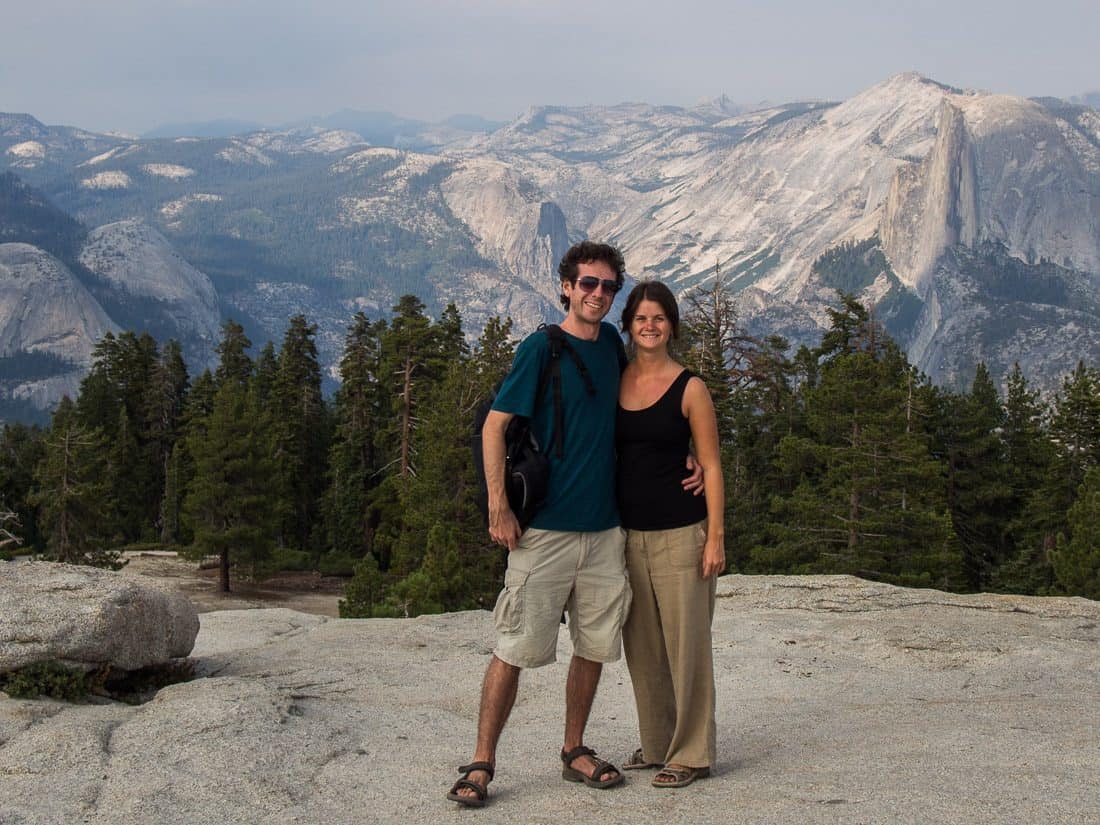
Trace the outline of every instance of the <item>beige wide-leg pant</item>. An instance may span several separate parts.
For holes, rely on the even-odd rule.
[[[647,761],[691,767],[709,767],[714,764],[716,747],[715,702],[711,636],[717,578],[703,579],[701,572],[706,523],[686,527],[659,531],[627,531],[626,560],[634,604],[623,629],[624,647],[637,705],[643,755]]]

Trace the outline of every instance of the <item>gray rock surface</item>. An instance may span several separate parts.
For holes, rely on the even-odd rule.
[[[74,397],[89,364],[95,343],[107,332],[117,332],[118,328],[95,299],[62,262],[37,247],[23,243],[0,243],[0,358],[29,353],[55,356],[70,365],[68,370],[62,368],[55,374],[23,380],[9,379],[0,383],[0,397],[28,400],[35,406],[43,409],[53,406],[66,394]]]
[[[103,665],[122,670],[134,670],[163,663],[190,654],[200,626],[195,608],[181,592],[113,572],[86,567],[39,562],[23,561],[0,563],[0,674],[43,661],[58,661],[73,667],[92,669]]]
[[[167,688],[141,707],[0,700],[0,821],[7,825],[38,823],[402,823],[406,822],[807,823],[1078,823],[1095,820],[1100,800],[1094,772],[1100,761],[1100,603],[1085,600],[953,595],[873,584],[846,577],[727,577],[720,580],[714,639],[718,696],[718,762],[714,776],[678,792],[652,789],[646,772],[629,773],[626,786],[607,792],[562,782],[558,757],[569,642],[563,630],[556,664],[524,674],[512,719],[501,744],[490,806],[479,812],[460,809],[443,798],[458,765],[469,758],[474,738],[480,680],[492,645],[491,616],[477,612],[394,620],[328,620],[281,609],[206,613],[193,655],[204,678]],[[587,737],[602,754],[618,762],[636,746],[636,719],[625,665],[607,666]]]
[[[140,219],[130,219],[99,227],[90,233],[80,255],[80,262],[122,292],[151,302],[152,309],[146,310],[182,340],[187,350],[188,361],[193,367],[216,366],[212,354],[215,343],[220,339],[221,322],[217,293],[210,279],[186,260],[157,229]]]

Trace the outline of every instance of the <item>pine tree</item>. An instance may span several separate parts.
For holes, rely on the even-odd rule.
[[[748,571],[752,568],[750,548],[767,544],[767,525],[771,495],[792,491],[783,487],[783,477],[775,470],[779,443],[785,437],[802,432],[801,417],[791,385],[794,366],[785,354],[789,344],[779,336],[772,336],[747,355],[740,384],[733,396],[732,413],[733,439],[723,446],[723,469],[727,493],[726,523],[727,559],[732,570]]]
[[[195,380],[184,404],[181,426],[184,433],[189,433],[194,427],[199,426],[201,421],[212,413],[217,386],[214,376],[209,370],[205,371]]]
[[[151,467],[150,477],[151,493],[161,490],[161,500],[156,512],[155,526],[158,534],[165,534],[163,509],[168,482],[169,464],[177,443],[181,439],[185,408],[190,381],[179,343],[171,339],[165,344],[159,360],[154,367],[144,399],[145,417],[147,424],[145,456]],[[178,535],[178,528],[173,528],[166,533],[174,538]],[[177,460],[175,484],[179,481],[179,466]]]
[[[746,337],[737,326],[736,306],[732,295],[727,288],[719,266],[716,263],[714,278],[684,294],[682,316],[684,361],[706,384],[713,400],[717,416],[720,445],[729,443],[733,433],[733,396],[734,382],[732,374],[735,370],[734,357],[741,352]]]
[[[958,558],[951,541],[940,466],[930,455],[925,434],[913,424],[912,370],[894,344],[858,303],[845,297],[843,310],[833,311],[833,324],[816,355],[822,360],[818,384],[804,393],[807,436],[791,435],[780,441],[779,465],[795,492],[773,499],[772,542],[753,551],[757,563],[792,572],[843,572],[900,583],[949,587],[958,585]]]
[[[1046,474],[1027,506],[1026,516],[1034,532],[1031,542],[1041,547],[1043,552],[1050,553],[1055,549],[1058,534],[1068,531],[1067,515],[1087,472],[1100,458],[1100,382],[1095,371],[1079,363],[1073,373],[1064,379],[1061,389],[1054,399],[1049,434],[1053,447],[1053,455]]]
[[[334,399],[335,433],[329,460],[329,478],[325,507],[329,541],[334,553],[351,558],[362,558],[371,548],[377,522],[373,521],[369,508],[369,495],[378,483],[382,460],[376,435],[381,423],[385,403],[381,386],[380,338],[387,326],[383,320],[372,324],[363,313],[357,313],[346,337],[344,353],[340,363],[341,384]],[[377,572],[377,559],[373,568]]]
[[[463,565],[451,572],[451,584],[431,598],[448,611],[483,606],[499,589],[499,578],[493,573],[499,554],[492,545],[475,503],[477,488],[470,446],[470,423],[480,399],[470,364],[455,361],[429,402],[424,405],[426,412],[416,436],[421,463],[417,475],[408,479],[401,489],[402,518],[401,533],[396,552],[395,573],[408,575],[422,568],[432,548],[432,535],[439,542],[464,548]]]
[[[372,554],[368,553],[355,565],[354,574],[345,587],[345,597],[338,602],[339,614],[341,618],[369,618],[375,615],[375,608],[383,602],[383,581],[377,562]]]
[[[99,429],[109,438],[113,438],[120,419],[118,409],[125,409],[130,424],[135,427],[134,438],[141,438],[146,426],[145,397],[159,358],[155,340],[144,332],[140,337],[129,330],[116,337],[109,332],[99,341],[93,351],[93,365],[82,382],[76,405],[80,423],[87,428]]]
[[[35,485],[34,474],[36,468],[45,456],[44,434],[37,428],[17,423],[6,423],[0,435],[0,509],[15,514],[4,527],[15,535],[24,552],[41,550],[43,540],[39,530],[37,509],[27,501]]]
[[[117,552],[109,549],[100,529],[103,523],[103,501],[106,494],[102,467],[105,450],[102,434],[97,430],[91,430],[78,423],[74,404],[65,396],[55,411],[49,430],[44,438],[45,454],[35,473],[35,488],[28,501],[39,508],[39,526],[47,536],[45,556],[52,560],[76,564],[85,564],[116,569],[121,566]]]
[[[213,409],[204,428],[197,428],[189,435],[187,447],[196,467],[183,504],[184,513],[194,534],[194,542],[187,554],[195,557],[218,556],[220,563],[220,590],[229,592],[231,559],[247,565],[253,578],[261,576],[270,560],[274,544],[273,493],[274,468],[268,453],[256,431],[257,423],[249,413],[247,389],[228,379],[215,396]]]
[[[304,316],[296,315],[291,320],[278,356],[275,380],[269,404],[274,451],[280,492],[283,499],[282,535],[286,545],[301,551],[309,550],[311,534],[317,522],[326,473],[328,441],[327,432],[328,421],[321,391],[321,372],[314,340],[317,326],[308,324]]]
[[[478,389],[480,397],[486,397],[490,389],[494,387],[509,370],[515,354],[515,344],[511,339],[513,324],[512,318],[502,319],[498,316],[492,316],[486,323],[472,355],[472,365],[478,377]]]
[[[229,318],[223,326],[223,336],[216,349],[220,361],[214,375],[215,383],[219,388],[230,381],[243,385],[252,377],[253,365],[247,353],[252,343],[245,334],[241,325]]]
[[[93,351],[93,365],[83,382],[76,403],[77,422],[89,431],[99,431],[111,446],[112,455],[106,465],[107,496],[103,504],[104,533],[123,543],[154,535],[161,488],[163,484],[162,468],[151,458],[158,450],[154,442],[157,430],[148,396],[154,383],[160,358],[155,340],[150,335],[126,331],[117,336],[106,334]]]
[[[435,331],[437,338],[437,346],[440,359],[444,362],[467,359],[470,354],[470,349],[463,332],[461,316],[455,304],[451,302],[446,307],[435,325]]]
[[[1010,491],[1009,515],[1006,528],[1009,557],[994,574],[994,588],[1001,591],[1030,594],[1045,594],[1053,585],[1054,575],[1041,532],[1034,529],[1028,511],[1029,500],[1042,485],[1053,459],[1053,449],[1044,429],[1046,407],[1037,391],[1031,390],[1017,362],[1006,380],[1005,415],[1002,440],[1004,445],[1004,460]]]
[[[104,520],[103,528],[117,546],[137,542],[142,534],[142,529],[151,521],[147,504],[149,497],[148,479],[152,469],[142,455],[142,451],[125,408],[120,408],[114,436],[106,450],[106,463],[104,467],[104,478],[108,491],[104,501],[111,517]]]
[[[747,476],[748,468],[758,456],[754,447],[768,447],[753,439],[759,424],[767,428],[757,417],[757,403],[764,400],[763,381],[784,381],[771,368],[777,366],[775,346],[781,339],[764,344],[750,336],[738,325],[735,301],[720,267],[716,262],[713,278],[686,293],[682,301],[682,339],[673,350],[706,384],[715,407],[722,464],[725,476],[725,528],[727,565],[744,570],[749,560],[744,550],[761,525],[752,518],[762,509],[757,486],[758,479],[750,481]]]
[[[194,539],[188,521],[183,512],[184,498],[194,476],[195,467],[188,445],[193,439],[205,436],[213,409],[217,389],[213,375],[207,368],[193,383],[183,402],[183,408],[177,426],[178,433],[165,469],[165,477],[160,506],[161,518],[161,542],[168,544],[188,545]]]
[[[1005,529],[1011,516],[1011,489],[1002,440],[1005,415],[998,393],[984,363],[979,363],[970,393],[953,399],[948,420],[951,432],[951,441],[948,451],[948,497],[953,525],[963,557],[963,570],[968,588],[976,591],[990,588],[995,571],[1010,557]]]
[[[416,473],[416,457],[414,453],[414,432],[418,424],[419,407],[438,372],[442,360],[438,346],[438,338],[429,318],[424,314],[425,306],[416,296],[404,295],[394,309],[394,316],[388,328],[381,337],[382,375],[383,387],[392,400],[390,406],[391,420],[380,430],[381,446],[389,448],[393,473],[404,478]]]
[[[252,384],[254,397],[260,409],[266,409],[272,400],[278,378],[278,361],[273,342],[269,341],[264,345],[255,363]]]
[[[409,484],[418,472],[417,432],[421,423],[421,409],[426,403],[432,388],[439,379],[446,359],[441,350],[439,331],[424,313],[425,305],[413,295],[404,295],[394,307],[394,317],[379,338],[379,388],[382,398],[382,415],[375,436],[375,446],[382,462],[376,473],[380,481],[370,491],[368,518],[376,525],[371,538],[371,548],[383,573],[400,577],[409,574],[419,562],[414,556],[396,560],[397,568],[391,571],[395,558],[408,543],[402,543]]]
[[[341,615],[414,615],[425,612],[487,606],[500,588],[501,560],[499,551],[491,545],[475,501],[476,485],[470,446],[471,424],[475,407],[506,372],[512,360],[511,322],[491,318],[471,355],[461,336],[461,319],[453,308],[420,334],[416,389],[417,418],[410,451],[418,459],[413,471],[403,476],[392,462],[382,483],[370,492],[370,511],[377,527],[370,534],[370,555],[356,568]],[[362,387],[385,390],[361,379],[355,383],[346,382],[337,401],[338,419],[351,407],[345,389],[363,396]],[[381,375],[388,375],[384,347],[378,362]]]
[[[1067,519],[1071,537],[1059,536],[1056,550],[1051,555],[1051,561],[1059,585],[1066,594],[1100,600],[1100,466],[1093,466],[1087,473],[1077,493],[1076,500],[1068,513]]]
[[[408,463],[402,460],[381,486],[379,501],[388,506],[379,514],[388,515],[395,539],[386,569],[401,579],[415,573],[423,562],[428,534],[437,523],[458,529],[472,541],[484,541],[483,531],[472,528],[480,520],[473,505],[475,489],[469,443],[469,425],[480,397],[476,371],[471,368],[457,310],[451,305],[440,321],[423,327],[414,313],[420,311],[409,303],[405,315],[394,320],[395,350],[403,383],[398,399],[401,421],[411,416],[408,430],[402,422],[402,433],[409,438]],[[413,381],[408,380],[410,365]]]
[[[183,527],[182,508],[184,493],[190,477],[184,466],[189,459],[185,443],[182,439],[174,445],[165,469],[165,484],[161,507],[161,530],[159,538],[162,544],[171,546],[185,543],[189,538]]]

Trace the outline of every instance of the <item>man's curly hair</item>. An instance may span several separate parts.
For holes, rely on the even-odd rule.
[[[608,244],[585,240],[574,245],[566,252],[558,266],[558,273],[562,282],[576,283],[579,264],[600,261],[604,262],[614,271],[620,289],[624,280],[625,262],[619,250]],[[563,308],[568,311],[570,302],[563,291],[560,296]]]

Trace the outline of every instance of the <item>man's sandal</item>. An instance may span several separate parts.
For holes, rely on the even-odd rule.
[[[472,772],[482,771],[487,773],[490,781],[494,778],[494,768],[489,762],[473,762],[467,765],[460,766],[457,771],[464,775],[455,782],[447,796],[448,799],[470,807],[482,807],[488,795],[487,788],[487,783],[483,784],[468,778]],[[473,791],[474,795],[464,795],[457,793],[461,789],[468,789]]]
[[[589,787],[600,789],[606,789],[622,783],[626,777],[614,765],[597,757],[594,751],[586,746],[580,745],[567,752],[563,750],[560,755],[563,763],[562,777],[567,781],[576,782],[582,782]],[[590,756],[596,766],[590,776],[570,766],[574,761],[583,756]],[[598,779],[609,772],[613,772],[607,778]]]
[[[689,785],[696,780],[710,775],[710,767],[689,768],[664,766],[658,773],[651,782],[653,787],[662,788],[680,788]]]
[[[622,766],[622,770],[635,770],[657,768],[665,767],[663,763],[650,762],[644,759],[643,748],[637,748],[634,752]]]

